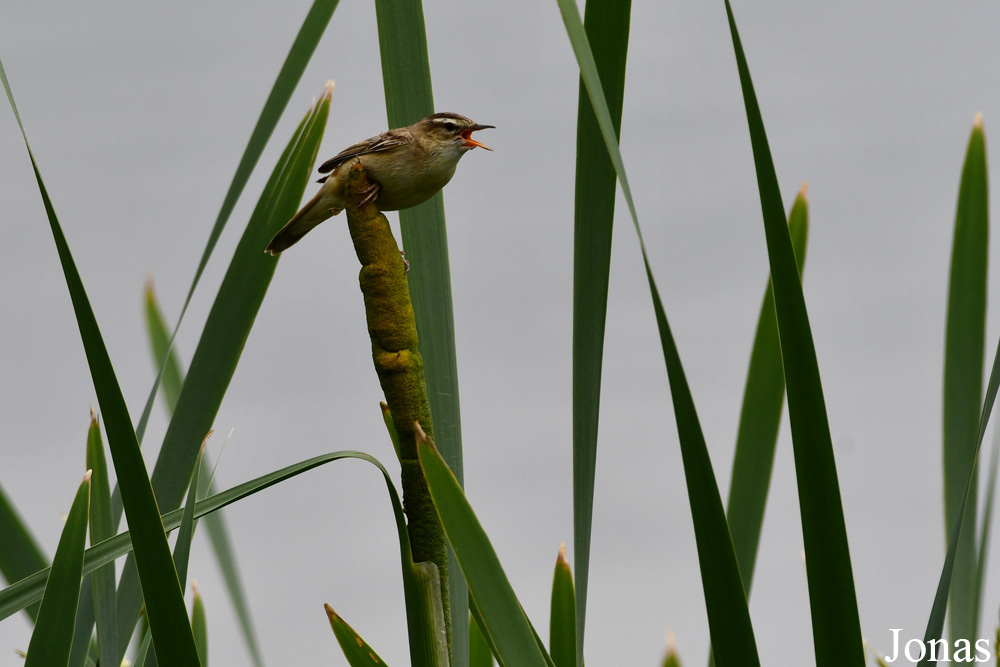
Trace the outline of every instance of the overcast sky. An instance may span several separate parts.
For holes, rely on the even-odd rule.
[[[988,138],[999,111],[997,5],[896,1],[818,3],[734,2],[787,209],[803,181],[809,182],[811,236],[804,288],[827,400],[865,638],[883,652],[891,649],[890,627],[922,636],[943,558],[940,459],[942,358],[948,265],[959,176],[974,115],[983,112]],[[560,541],[572,546],[571,429],[572,208],[578,71],[554,0],[477,3],[427,0],[425,10],[437,110],[457,112],[498,128],[481,136],[496,151],[467,154],[445,192],[453,284],[467,490],[529,616],[546,637],[551,576]],[[166,316],[175,321],[233,172],[310,2],[71,3],[5,0],[0,23],[0,53],[32,145],[95,310],[133,418],[137,420],[154,377],[141,312],[143,284],[152,275]],[[659,287],[687,372],[721,488],[726,491],[751,341],[767,276],[767,259],[749,139],[723,3],[635,1],[621,146]],[[586,654],[589,665],[616,665],[624,638],[631,665],[657,665],[670,629],[686,664],[699,665],[707,652],[707,622],[667,380],[634,231],[619,205],[612,268],[598,463]],[[223,488],[326,451],[361,448],[398,471],[381,421],[353,249],[342,218],[337,217],[283,256],[214,426],[213,452],[235,428],[217,476]],[[267,664],[344,664],[321,607],[329,602],[393,665],[407,664],[407,649],[396,536],[379,472],[358,461],[325,467],[226,509]],[[50,555],[82,472],[89,407],[97,401],[52,239],[13,114],[0,108],[0,220],[8,252],[0,266],[0,402],[0,481]],[[177,350],[187,365],[243,227],[282,147],[328,78],[337,82],[320,160],[386,128],[373,3],[343,1],[214,254],[178,337]],[[763,665],[811,665],[813,654],[792,455],[783,424],[750,606]],[[201,540],[190,569],[206,599],[213,664],[245,664],[245,654],[213,559]],[[0,625],[0,664],[28,645],[29,626],[17,617]],[[980,637],[992,637],[1000,589],[995,566],[988,578]],[[147,457],[158,449],[167,419],[158,404],[146,438]],[[1000,327],[993,308],[987,321],[990,359]]]

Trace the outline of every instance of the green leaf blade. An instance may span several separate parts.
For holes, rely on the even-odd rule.
[[[87,467],[92,471],[90,517],[90,541],[92,545],[113,537],[115,533],[111,501],[111,489],[103,442],[97,417],[93,413],[87,441]],[[100,664],[115,664],[117,643],[115,563],[111,562],[97,569],[90,575],[93,593],[94,617],[96,621]],[[85,636],[89,641],[91,624],[87,622]],[[85,647],[90,641],[81,642]]]
[[[577,566],[577,656],[581,662],[586,614],[601,385],[613,224],[617,178],[585,82],[580,79],[577,124],[577,156],[574,216],[573,338],[573,439],[574,555]],[[631,0],[590,0],[585,7],[584,29],[592,47],[598,75],[603,87],[615,136],[620,136],[630,21]]]
[[[205,518],[205,528],[240,626],[244,642],[256,666],[263,667],[260,649],[258,645],[248,602],[227,525],[222,513],[212,513]],[[172,416],[183,385],[184,373],[176,352],[171,350],[169,344],[169,329],[157,302],[151,281],[146,285],[145,315],[154,363],[159,365],[169,352],[169,358],[163,368],[162,383],[168,415]],[[201,476],[199,484],[199,497],[215,494],[218,490],[210,477]],[[212,464],[206,452],[204,466],[211,468]]]
[[[413,304],[429,402],[439,449],[461,484],[464,480],[458,376],[448,242],[443,193],[438,193],[425,203],[399,212],[402,245],[408,256],[416,261],[408,277],[411,300]],[[424,15],[421,0],[376,0],[375,4],[387,117],[391,128],[404,127],[434,112],[433,90],[427,46]],[[453,554],[449,553],[449,604],[451,620],[451,654],[455,667],[465,667],[468,663],[468,594]]]
[[[209,237],[168,345],[172,345],[203,272],[232,211],[293,93],[340,0],[314,0],[312,5],[277,77],[235,173]],[[145,404],[137,429],[138,441],[142,441],[161,378],[158,374]],[[261,663],[255,655],[255,660],[259,667]]]
[[[310,176],[328,115],[332,90],[329,86],[322,99],[305,116],[274,170],[240,240],[211,310],[191,364],[152,475],[152,484],[159,502],[166,508],[177,508],[188,485],[200,443],[209,430],[238,363],[246,340],[276,267],[278,260],[262,252],[272,236],[296,211]],[[130,557],[124,568],[118,601],[119,627],[134,627],[142,602],[136,594],[136,574]],[[119,636],[119,658],[125,654],[127,636]]]
[[[784,399],[785,385],[772,288],[768,280],[752,349],[740,417],[727,510],[727,518],[746,593],[749,595],[773,464]],[[808,232],[808,207],[803,186],[789,214],[788,225],[801,276],[804,266]]]
[[[385,665],[384,661],[378,655],[358,633],[337,614],[329,604],[324,605],[332,629],[346,659],[351,667],[371,667],[375,665]]]
[[[28,649],[25,667],[55,667],[68,664],[73,638],[76,612],[81,588],[81,581],[90,505],[91,475],[88,471],[78,489],[58,544],[46,585],[36,624]]]
[[[162,367],[161,378],[164,399],[166,403],[169,415],[173,413],[180,395],[183,384],[183,375],[179,361],[171,346],[170,335],[156,297],[151,279],[147,284],[145,289],[144,310],[145,317],[153,361],[156,368]]]
[[[758,104],[730,5],[726,0],[726,7],[750,131],[770,264],[787,391],[806,560],[815,653],[817,667],[862,667],[864,663],[863,647],[849,551],[834,457],[817,361],[794,253],[788,232],[779,188]]]
[[[202,443],[188,491],[187,500],[183,510],[182,520],[174,548],[174,561],[182,592],[186,591],[186,585],[190,552],[194,534],[195,524],[194,516],[201,472],[207,440],[212,434],[211,430],[205,437]]]
[[[566,555],[565,544],[562,544],[554,571],[550,610],[550,637],[549,648],[551,657],[555,667],[574,667],[581,662],[578,657],[576,598],[573,577]]]
[[[550,663],[537,644],[534,632],[515,595],[485,532],[475,516],[457,480],[439,453],[425,440],[418,440],[418,455],[439,515],[469,586],[470,595],[480,610],[486,625],[486,629],[495,644],[499,664],[511,667],[547,667]]]
[[[208,653],[207,618],[203,599],[198,590],[196,585],[192,581],[193,599],[191,618],[191,622],[192,630],[201,660],[202,667],[208,667]]]
[[[949,599],[949,631],[952,639],[976,638],[976,558],[977,476],[973,476],[970,499],[963,517],[958,516],[976,449],[976,439],[981,409],[985,336],[988,245],[988,191],[985,140],[981,117],[977,117],[969,140],[962,174],[956,215],[950,273],[944,368],[943,454],[944,510],[947,538],[959,520],[965,528],[961,532]]]
[[[26,577],[47,567],[49,563],[31,532],[12,503],[0,487],[0,534],[4,535],[4,540],[0,541],[0,571],[8,583],[18,582]],[[38,603],[33,603],[24,609],[32,623],[37,619]]]
[[[470,630],[469,642],[470,650],[469,667],[493,667],[494,663],[493,659],[493,655],[489,645],[477,622],[470,620],[469,626]]]
[[[647,260],[645,265],[670,384],[690,506],[694,527],[713,652],[716,664],[722,667],[748,667],[760,664],[746,598],[741,577],[711,461],[679,355]]]
[[[150,618],[151,630],[162,637],[164,663],[197,665],[197,658],[186,622],[186,614],[177,582],[164,574],[174,569],[153,494],[124,399],[89,300],[22,126],[22,134],[30,158],[72,302],[95,389],[105,416],[109,443],[122,492],[122,499],[133,535],[133,543],[137,566],[147,573],[142,585],[142,593]],[[1,65],[0,72],[12,108],[17,109]],[[183,626],[178,623],[177,618],[184,618]]]

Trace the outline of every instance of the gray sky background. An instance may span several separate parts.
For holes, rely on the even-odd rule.
[[[999,110],[997,4],[898,1],[801,3],[772,1],[734,4],[787,207],[804,179],[809,182],[811,231],[805,290],[829,411],[864,635],[878,650],[891,649],[889,627],[922,636],[943,558],[940,458],[942,355],[948,267],[959,175],[974,114],[983,112],[988,138]],[[477,3],[427,0],[425,8],[436,105],[498,127],[481,136],[495,151],[466,155],[446,192],[468,492],[530,617],[547,637],[549,588],[559,542],[572,543],[570,373],[573,176],[578,73],[554,0]],[[310,2],[45,3],[5,0],[0,21],[0,52],[30,139],[90,297],[133,417],[137,419],[154,376],[141,313],[143,284],[152,275],[166,316],[175,321],[234,169]],[[723,491],[728,482],[747,361],[767,275],[766,253],[747,126],[722,2],[657,3],[634,2],[621,147],[652,260]],[[707,622],[668,386],[634,231],[620,204],[612,263],[586,653],[590,665],[657,664],[672,629],[685,664],[699,665],[707,651]],[[353,249],[341,217],[318,228],[280,263],[216,423],[213,453],[234,427],[217,479],[226,487],[328,450],[362,449],[398,471],[381,421]],[[344,664],[321,606],[331,603],[393,665],[407,664],[405,621],[391,508],[378,472],[357,461],[325,467],[226,509],[267,664]],[[96,400],[56,253],[15,120],[0,108],[0,221],[8,250],[0,268],[0,413],[0,482],[51,554],[83,466],[88,409]],[[209,264],[176,343],[187,363],[246,220],[283,145],[327,78],[338,82],[320,159],[386,129],[373,4],[343,1]],[[813,655],[791,446],[783,424],[751,601],[762,665],[811,665]],[[208,607],[212,664],[247,663],[213,558],[200,540],[191,567]],[[13,650],[28,646],[28,625],[19,617],[0,624],[0,664],[19,664]],[[980,637],[992,637],[1000,592],[996,566],[988,575]],[[158,404],[146,439],[147,457],[157,450],[167,422]],[[1000,329],[994,308],[988,318],[987,349],[991,359]]]

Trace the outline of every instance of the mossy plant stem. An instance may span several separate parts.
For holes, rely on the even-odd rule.
[[[404,507],[414,563],[432,561],[439,570],[443,608],[450,647],[451,643],[451,625],[449,595],[448,560],[445,534],[432,500],[417,455],[414,425],[418,422],[428,436],[434,437],[414,314],[407,282],[406,267],[387,220],[372,202],[359,206],[370,186],[363,166],[359,162],[351,167],[347,187],[347,221],[357,254],[362,266],[359,277],[361,290],[363,294],[375,368],[398,433]]]

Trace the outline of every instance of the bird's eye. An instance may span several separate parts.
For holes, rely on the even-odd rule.
[[[456,127],[455,123],[449,121],[444,123],[444,126],[447,131],[451,132],[455,131]]]

